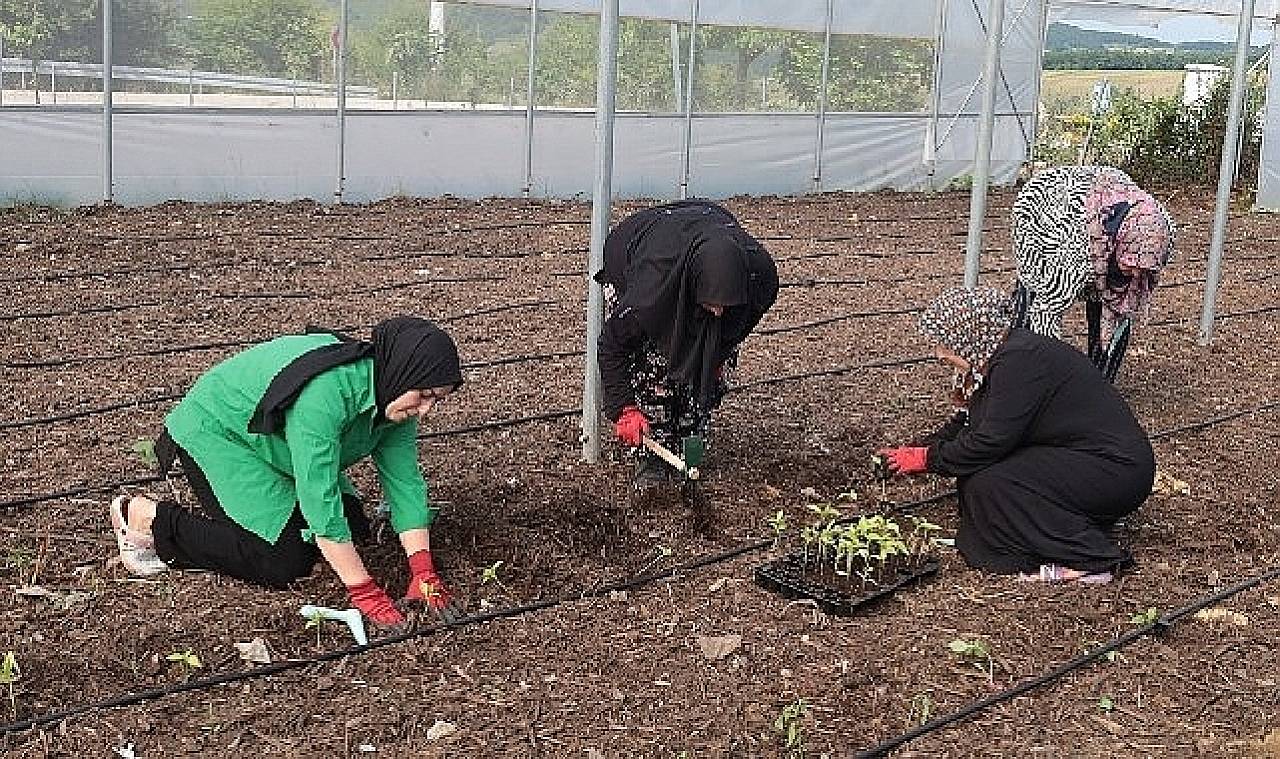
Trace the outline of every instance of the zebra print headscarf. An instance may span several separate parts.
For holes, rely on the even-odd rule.
[[[991,358],[1000,346],[1007,331],[1012,325],[1012,311],[1009,295],[991,288],[979,287],[972,290],[957,286],[947,290],[922,312],[919,323],[919,332],[969,361],[970,369],[966,376],[957,378],[957,389],[966,398],[980,386],[984,378],[982,373]]]

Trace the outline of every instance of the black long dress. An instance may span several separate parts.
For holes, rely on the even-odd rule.
[[[598,342],[598,364],[602,380],[604,416],[615,421],[626,405],[637,404],[653,424],[654,437],[669,445],[677,445],[684,434],[705,434],[710,412],[717,406],[727,386],[723,366],[735,364],[738,347],[777,298],[778,283],[776,266],[768,253],[725,208],[705,200],[685,200],[645,209],[624,219],[607,235],[604,267],[594,278],[605,286],[610,312]],[[722,317],[713,319],[699,304],[699,292],[706,290],[707,300],[727,306]],[[713,252],[741,263],[724,271],[707,268]]]
[[[931,443],[927,461],[930,472],[957,477],[962,519],[955,544],[970,565],[1000,573],[1035,572],[1040,564],[1053,563],[1088,572],[1110,571],[1131,562],[1131,557],[1108,537],[1107,530],[1120,518],[1136,510],[1150,494],[1155,472],[1154,456],[1147,436],[1124,400],[1083,355],[1064,342],[1015,328],[990,360],[985,381],[970,400],[968,423],[951,438]]]

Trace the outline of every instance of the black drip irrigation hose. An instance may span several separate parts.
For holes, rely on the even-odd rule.
[[[917,306],[908,306],[900,308],[846,313],[808,322],[760,329],[756,330],[754,334],[766,336],[811,329],[834,323],[850,320],[883,316],[910,314],[920,312],[924,308]]]
[[[3,364],[4,368],[19,369],[34,369],[53,368],[75,364],[177,354],[249,345],[269,339],[277,335],[271,335],[152,349],[141,351],[96,355],[85,355],[33,361],[8,361]],[[465,319],[517,309],[549,305],[555,305],[557,301],[540,300],[536,301],[523,301],[484,309],[472,310],[435,319],[440,323],[451,323]],[[338,331],[353,331],[370,328],[374,325],[339,326]]]
[[[863,286],[877,284],[895,284],[942,279],[958,280],[961,275],[954,272],[937,272],[918,276],[906,277],[843,278],[807,278],[780,282],[779,287],[784,288],[802,287],[809,288],[826,285],[848,286],[846,285]],[[1010,267],[1006,268],[988,269],[980,270],[979,274],[986,275],[1016,273],[1016,268]]]
[[[73,420],[124,409],[131,409],[148,405],[181,399],[182,394],[166,394],[153,397],[89,408],[61,414],[6,422],[0,423],[0,431],[42,426],[65,421]]]
[[[60,721],[92,711],[131,705],[185,692],[205,690],[220,685],[239,682],[363,654],[403,642],[433,635],[437,633],[495,620],[510,618],[572,602],[605,596],[609,593],[634,589],[675,577],[682,573],[725,562],[743,555],[766,549],[776,544],[775,539],[762,539],[745,543],[721,552],[699,557],[667,569],[609,582],[522,605],[469,615],[451,623],[436,624],[426,628],[378,639],[363,646],[358,645],[323,653],[315,656],[288,660],[260,666],[239,672],[220,674],[165,686],[124,694],[103,701],[73,706],[62,710],[0,726],[0,735],[5,735]],[[932,502],[935,498],[900,505],[904,509]]]
[[[990,707],[1049,684],[1073,671],[1088,665],[1108,654],[1150,634],[1162,634],[1190,615],[1245,591],[1280,578],[1280,567],[1276,567],[1213,594],[1199,598],[1176,610],[1162,616],[1153,622],[1135,629],[1066,662],[1043,674],[1022,682],[1006,690],[974,702],[958,711],[931,721],[896,737],[859,752],[856,756],[862,759],[881,757],[915,739],[969,718]]]

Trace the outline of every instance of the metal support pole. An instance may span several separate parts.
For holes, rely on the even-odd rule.
[[[50,62],[50,80],[51,88],[50,86],[51,103],[55,105],[57,104],[57,91],[56,66],[56,62]]]
[[[829,71],[833,9],[833,0],[827,0],[826,15],[824,25],[824,38],[819,93],[817,105],[814,170],[812,178],[814,192],[821,192],[822,163],[829,81]]]
[[[188,103],[189,107],[194,107],[195,98],[194,70],[188,70]]]
[[[675,110],[679,110],[683,102],[682,84],[680,58],[680,50],[678,22],[670,22],[670,39],[671,61],[674,97]]]
[[[1036,69],[1036,74],[1031,102],[1031,126],[1027,161],[1030,166],[1029,175],[1034,172],[1034,167],[1036,156],[1036,148],[1040,123],[1040,110],[1039,106],[1043,81],[1043,70],[1044,52],[1047,45],[1047,33],[1049,21],[1050,0],[1041,0],[1041,13],[1037,35],[1039,42]],[[1014,112],[1018,110],[1014,102]]]
[[[696,57],[696,38],[699,13],[699,0],[691,0],[691,18],[689,46],[687,64],[685,73],[684,110],[684,126],[682,152],[681,180],[679,188],[679,199],[686,199],[688,195],[690,172],[692,117],[692,107],[694,83],[694,73]]]
[[[1221,273],[1239,132],[1241,127],[1242,104],[1246,87],[1246,67],[1256,0],[1242,0],[1238,28],[1227,121],[1220,166],[1213,228],[1210,248],[1199,339],[1201,345],[1208,345],[1213,335],[1217,291],[1220,283]]]
[[[531,196],[533,176],[532,162],[533,136],[535,120],[537,42],[538,0],[531,0],[530,7],[528,50],[528,61],[525,124],[525,178],[522,194],[526,200]]]
[[[102,103],[103,124],[102,161],[103,203],[110,204],[114,201],[112,156],[113,152],[113,97],[112,0],[103,0],[102,5],[103,42]]]
[[[984,88],[971,193],[970,214],[966,250],[964,286],[971,289],[977,286],[989,179],[991,152],[994,127],[994,117],[999,71],[999,62],[1005,5],[1005,0],[990,0],[988,11],[986,53],[984,71]]]
[[[941,106],[942,72],[947,9],[947,0],[938,0],[934,31],[934,49],[929,118],[926,122],[925,144],[922,159],[926,174],[926,188],[930,193],[938,190],[935,184],[938,143],[938,126]]]
[[[336,183],[334,195],[334,204],[342,204],[345,186],[345,138],[346,92],[347,33],[348,19],[348,0],[341,0],[338,33],[338,43],[336,53],[336,76],[337,150]]]
[[[600,429],[601,393],[597,343],[603,326],[604,308],[603,288],[592,276],[602,269],[604,244],[609,228],[612,192],[613,147],[618,41],[618,0],[602,0],[598,46],[597,95],[595,121],[595,164],[588,271],[587,329],[582,424],[583,457],[589,463],[599,463],[601,448]]]
[[[4,57],[5,29],[0,26],[0,107],[3,107],[4,85]]]

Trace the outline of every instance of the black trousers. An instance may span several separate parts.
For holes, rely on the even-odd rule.
[[[311,573],[321,554],[315,545],[302,539],[301,531],[307,526],[299,508],[295,508],[277,541],[271,543],[237,524],[227,516],[201,469],[185,450],[178,448],[176,452],[190,486],[201,506],[203,514],[194,513],[171,501],[160,501],[152,527],[157,553],[162,560],[176,568],[210,570],[272,589],[282,589]],[[359,498],[343,494],[344,510],[356,539],[367,537],[370,531]]]

